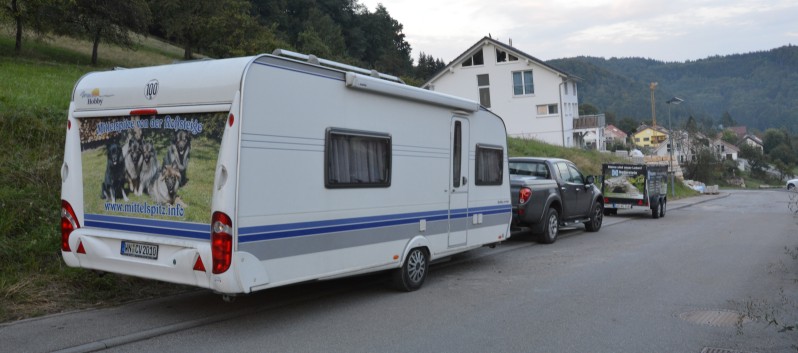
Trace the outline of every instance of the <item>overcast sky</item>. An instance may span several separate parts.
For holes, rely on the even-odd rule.
[[[407,41],[413,49],[412,57],[416,62],[420,51],[448,63],[487,34],[505,43],[511,38],[514,47],[542,60],[579,56],[614,57],[641,57],[667,61],[697,60],[711,56],[767,50],[790,44],[798,45],[798,0],[513,0],[358,0],[373,12],[378,3],[382,3],[393,18],[403,24]]]

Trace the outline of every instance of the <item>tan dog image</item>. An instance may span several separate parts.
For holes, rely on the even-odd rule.
[[[139,176],[140,180],[137,195],[141,195],[144,191],[151,195],[151,190],[150,188],[158,177],[158,161],[157,154],[152,142],[148,140],[145,140],[142,145],[142,167]]]
[[[177,194],[181,179],[181,175],[176,163],[164,164],[153,183],[148,187],[150,195],[156,203],[164,203],[172,205],[179,204],[185,206],[185,205]]]

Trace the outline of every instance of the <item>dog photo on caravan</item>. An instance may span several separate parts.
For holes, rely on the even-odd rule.
[[[140,175],[143,164],[142,151],[142,133],[140,128],[129,131],[127,143],[123,144],[122,150],[124,155],[126,180],[127,180],[129,190],[137,196],[141,196],[141,191],[140,186],[141,182]]]
[[[179,130],[175,132],[172,140],[172,144],[167,148],[167,153],[163,164],[174,164],[179,170],[181,178],[180,187],[184,186],[188,181],[187,174],[186,176],[191,146],[191,134],[187,131],[183,130]]]
[[[142,145],[142,165],[139,178],[140,178],[138,193],[136,194],[140,195],[144,192],[151,193],[150,186],[154,183],[158,176],[158,162],[157,153],[151,140],[145,139]]]
[[[125,201],[129,201],[124,190],[125,176],[125,169],[123,153],[121,148],[117,142],[110,142],[106,148],[106,154],[107,158],[106,163],[106,171],[102,185],[101,198],[106,200],[110,199],[112,203],[116,203],[116,196],[121,195]]]
[[[168,164],[164,163],[157,177],[148,188],[150,195],[156,203],[163,203],[171,205],[179,204],[185,207],[185,205],[177,194],[181,180],[181,175],[176,163]]]

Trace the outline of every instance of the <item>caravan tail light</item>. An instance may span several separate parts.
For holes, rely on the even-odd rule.
[[[212,274],[220,274],[226,272],[230,267],[232,259],[232,222],[229,216],[221,212],[213,212],[212,221],[211,237],[212,257]]]
[[[74,211],[71,205],[66,201],[62,199],[61,206],[61,232],[62,238],[61,247],[62,251],[67,252],[71,252],[69,244],[69,234],[76,229],[80,228],[80,226]]]
[[[529,188],[521,188],[519,192],[519,204],[525,204],[531,198],[532,190]]]

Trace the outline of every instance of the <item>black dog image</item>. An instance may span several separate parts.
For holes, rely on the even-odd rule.
[[[168,147],[166,156],[164,160],[164,165],[174,165],[178,168],[181,177],[180,186],[184,186],[188,181],[186,174],[189,160],[189,156],[191,148],[191,134],[184,130],[176,131],[171,145]]]
[[[123,187],[126,179],[125,172],[124,157],[121,149],[117,142],[112,142],[107,147],[107,165],[104,180],[102,184],[101,194],[101,198],[106,200],[110,198],[111,202],[115,204],[117,196],[121,195],[125,201],[129,201]]]

